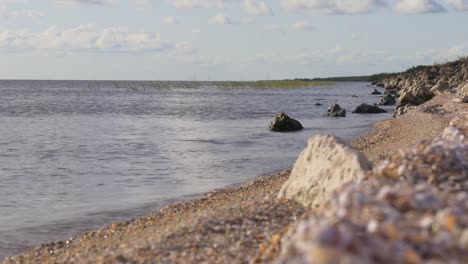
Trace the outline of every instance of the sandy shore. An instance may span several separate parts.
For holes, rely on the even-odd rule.
[[[23,254],[5,259],[3,263],[201,263],[205,262],[216,263],[234,263],[267,262],[273,259],[278,253],[281,238],[291,224],[304,217],[305,209],[294,202],[277,200],[276,196],[280,188],[289,175],[289,170],[263,177],[247,183],[238,188],[222,189],[207,194],[201,198],[187,202],[171,205],[152,215],[122,223],[114,223],[100,230],[90,232],[69,240],[40,246]],[[452,103],[452,96],[443,95],[436,98],[420,106],[416,110],[398,118],[375,123],[373,131],[355,140],[352,145],[358,149],[374,163],[415,144],[422,140],[429,140],[438,135],[447,125],[453,113],[463,109],[467,109],[467,105]]]

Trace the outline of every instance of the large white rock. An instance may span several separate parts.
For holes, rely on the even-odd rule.
[[[339,139],[334,136],[328,135],[319,135],[309,139],[307,148],[302,151],[293,168],[290,177],[282,187],[277,198],[283,198],[292,199],[306,206],[314,207],[318,207],[323,204],[334,190],[351,181],[358,181],[364,178],[367,170],[371,169],[371,164],[363,155],[349,147]]]

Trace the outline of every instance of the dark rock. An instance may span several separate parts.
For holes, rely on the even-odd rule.
[[[362,104],[360,105],[351,113],[367,114],[386,113],[387,111],[378,107],[378,106],[366,104]]]
[[[374,89],[374,91],[370,94],[375,95],[381,95],[382,93],[376,89]]]
[[[327,116],[334,117],[345,117],[346,115],[346,110],[342,108],[337,104],[331,104],[328,109]]]
[[[385,94],[383,98],[382,98],[378,104],[379,105],[395,105],[396,103],[396,101],[395,96],[390,93],[386,93],[388,94]]]
[[[398,92],[398,90],[394,89],[387,89],[384,91],[384,95],[385,95],[389,94],[395,97],[397,96]]]
[[[375,85],[378,87],[385,87],[385,84],[381,82],[380,82]]]
[[[357,98],[360,96],[354,95],[350,96],[352,97]]]
[[[303,128],[302,124],[298,121],[289,117],[289,116],[284,113],[277,113],[274,118],[269,127],[270,130],[276,132],[291,132],[296,131],[304,129]]]
[[[318,103],[316,103],[315,106],[322,106],[324,104]]]

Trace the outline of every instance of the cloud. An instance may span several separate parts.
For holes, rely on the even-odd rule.
[[[280,2],[283,8],[290,9],[306,9],[311,10],[318,11],[322,13],[333,14],[352,14],[367,13],[379,8],[388,6],[387,0],[346,0],[348,1],[340,0],[281,0]]]
[[[211,20],[212,23],[221,25],[230,24],[235,24],[235,22],[228,17],[223,14],[225,13],[217,13]]]
[[[56,0],[56,2],[62,5],[74,5],[81,4],[94,5],[103,6],[112,5],[118,2],[118,0]]]
[[[250,0],[244,0],[244,9],[247,14],[254,16],[268,16],[273,15],[273,12],[271,8],[263,1],[258,2],[258,4],[256,4]]]
[[[0,17],[9,18],[18,18],[22,17],[37,18],[44,17],[45,15],[44,13],[36,10],[28,9],[14,10],[10,10],[4,5],[0,7]]]
[[[223,2],[218,0],[171,0],[175,8],[222,8],[223,6]]]
[[[468,0],[445,0],[446,4],[459,11],[468,11]]]
[[[308,31],[312,31],[316,29],[313,25],[310,25],[309,23],[302,21],[298,21],[300,22],[296,22],[293,26],[294,29],[299,30]]]
[[[176,48],[174,44],[162,41],[158,33],[150,32],[132,32],[126,27],[111,27],[100,30],[94,25],[88,24],[60,31],[54,26],[40,32],[32,32],[28,30],[14,31],[0,30],[0,48],[4,49],[23,50],[45,50],[68,51],[112,52],[153,52],[169,50]]]
[[[400,0],[396,5],[396,11],[401,14],[411,14],[432,13],[443,12],[447,10],[440,4],[434,0]]]
[[[164,24],[168,25],[172,25],[177,23],[177,19],[176,21],[175,17],[171,16],[166,16],[165,18],[164,16],[162,20]]]

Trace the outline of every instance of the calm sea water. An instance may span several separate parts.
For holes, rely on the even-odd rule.
[[[350,113],[352,108],[363,102],[374,103],[380,98],[369,94],[373,89],[366,83],[345,83],[334,86],[287,90],[221,89],[207,83],[197,88],[187,88],[185,83],[170,83],[132,82],[47,81],[0,81],[0,259],[34,245],[64,239],[90,229],[115,221],[132,218],[159,209],[162,205],[225,186],[241,182],[291,166],[309,137],[319,133],[332,133],[348,140],[368,130],[372,123],[390,115],[356,115]],[[277,111],[283,111],[302,122],[305,130],[294,133],[273,133],[266,130],[269,123]],[[348,117],[339,119],[323,117],[328,105],[337,102],[348,110]],[[324,106],[314,106],[318,102]]]

